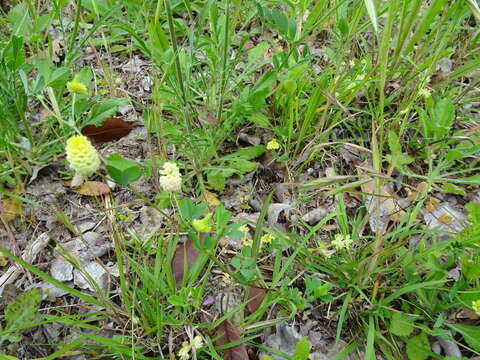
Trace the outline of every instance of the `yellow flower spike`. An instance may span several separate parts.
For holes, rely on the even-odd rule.
[[[78,75],[75,75],[72,81],[66,83],[68,84],[66,85],[69,91],[73,93],[80,94],[88,95],[88,91],[86,86],[80,81]]]
[[[212,224],[211,223],[212,213],[211,213],[207,215],[202,219],[195,219],[192,221],[192,225],[197,232],[202,233],[211,232],[213,228]]]
[[[472,306],[473,310],[477,313],[476,314],[480,316],[480,299],[472,302]]]
[[[278,143],[276,139],[272,139],[267,143],[266,148],[268,150],[275,150],[280,148],[280,144]]]
[[[86,178],[96,172],[100,166],[100,158],[96,149],[86,137],[82,135],[74,135],[67,140],[66,147],[66,157],[68,162],[73,170],[80,175]]]

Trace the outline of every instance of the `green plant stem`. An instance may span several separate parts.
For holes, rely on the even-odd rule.
[[[222,74],[220,91],[219,98],[219,105],[217,113],[217,121],[220,123],[223,110],[223,105],[226,86],[227,80],[226,82],[227,76],[227,60],[228,56],[229,36],[229,32],[230,20],[229,22],[230,14],[230,1],[226,0],[226,8],[225,23],[224,44],[223,48],[222,69]]]
[[[189,133],[192,134],[192,126],[191,121],[188,110],[188,105],[185,86],[182,73],[175,33],[173,19],[172,11],[171,9],[170,0],[164,0],[164,4],[166,9],[169,29],[174,55],[175,64],[177,79],[180,87],[183,104],[183,113],[186,125]]]
[[[69,45],[67,54],[70,54],[73,49],[78,32],[78,29],[80,20],[81,8],[82,0],[77,0],[76,5],[76,12],[74,26],[71,36],[70,43]]]

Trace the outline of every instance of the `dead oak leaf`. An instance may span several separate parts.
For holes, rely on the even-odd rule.
[[[104,183],[96,181],[88,181],[84,183],[83,184],[83,185],[74,191],[82,195],[89,196],[98,196],[107,194],[111,191],[108,185]]]
[[[245,344],[241,343],[231,346],[227,346],[230,344],[239,342],[241,339],[240,334],[237,328],[227,319],[222,322],[215,328],[215,332],[217,339],[214,344],[218,347],[222,347],[222,359],[227,360],[249,360],[249,358]]]

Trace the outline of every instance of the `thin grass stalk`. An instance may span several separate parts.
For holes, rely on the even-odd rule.
[[[82,0],[77,0],[76,5],[76,12],[74,26],[71,36],[70,43],[69,45],[67,54],[70,54],[73,50],[75,42],[76,36],[77,38],[79,24],[80,20],[81,8]]]
[[[225,94],[227,74],[226,73],[228,52],[229,40],[229,32],[230,20],[229,22],[230,14],[230,0],[226,0],[226,6],[225,25],[224,42],[222,64],[222,74],[220,91],[219,98],[219,105],[217,113],[217,121],[220,123],[223,110],[224,96]]]
[[[164,0],[164,4],[166,9],[170,36],[174,53],[175,66],[176,70],[177,79],[180,86],[182,99],[183,103],[183,113],[186,125],[189,133],[192,133],[192,126],[191,121],[187,107],[188,105],[185,86],[182,73],[179,57],[178,48],[176,40],[173,19],[172,11],[171,9],[170,0]]]

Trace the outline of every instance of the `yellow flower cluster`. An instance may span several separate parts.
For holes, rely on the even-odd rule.
[[[349,235],[336,234],[334,239],[331,243],[337,250],[344,249],[349,250],[351,245],[353,241]]]
[[[73,93],[80,94],[88,95],[88,91],[86,86],[81,82],[78,76],[79,75],[75,75],[72,81],[68,82],[67,85],[68,90]]]
[[[100,158],[96,149],[86,137],[82,135],[74,135],[67,140],[66,147],[66,157],[71,167],[75,172],[84,177],[88,177],[97,171],[100,166]]]
[[[268,150],[276,150],[280,148],[280,145],[276,139],[272,139],[267,143],[266,148]]]
[[[163,167],[163,168],[160,172],[161,176],[160,177],[160,184],[163,189],[168,192],[175,192],[181,190],[181,175],[178,168],[176,164],[170,162],[166,162]]]
[[[476,314],[480,316],[480,299],[472,302],[472,306],[473,310],[477,313]]]

